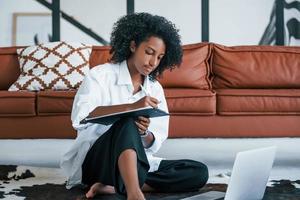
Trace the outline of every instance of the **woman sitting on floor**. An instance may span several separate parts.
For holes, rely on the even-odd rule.
[[[161,109],[168,112],[167,104],[162,86],[156,79],[164,70],[173,68],[181,63],[182,53],[180,38],[174,24],[162,17],[145,13],[135,13],[123,17],[115,23],[111,37],[111,62],[92,68],[86,76],[75,97],[71,116],[74,129],[78,130],[78,135],[73,146],[62,158],[61,165],[68,175],[67,189],[81,183],[90,187],[85,197],[92,198],[99,193],[117,193],[119,197],[138,200],[145,199],[143,192],[157,191],[162,192],[177,192],[197,190],[206,184],[208,177],[208,169],[204,164],[191,160],[167,160],[153,156],[159,149],[168,136],[169,117],[148,118],[141,116],[136,119],[130,118],[124,118],[108,126],[90,123],[84,124],[79,123],[97,107],[101,106],[101,114],[113,113],[148,106]]]

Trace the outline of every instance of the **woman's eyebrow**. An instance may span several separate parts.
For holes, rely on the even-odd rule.
[[[150,46],[146,47],[149,48],[153,51],[156,52],[157,52],[155,49]],[[159,55],[164,55],[166,53],[164,52]]]
[[[153,48],[149,46],[147,48],[152,50],[152,51],[156,52],[157,51]]]

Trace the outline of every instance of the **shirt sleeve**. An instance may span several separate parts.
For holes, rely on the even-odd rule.
[[[151,118],[150,120],[150,124],[148,128],[152,133],[155,139],[153,143],[150,147],[145,149],[146,152],[153,154],[157,152],[160,148],[163,142],[167,139],[168,135],[169,123],[169,116],[162,116],[164,117],[159,117]],[[158,108],[167,112],[168,112],[168,109],[166,100],[162,86],[158,82],[154,83],[156,84],[154,88],[152,89],[152,93],[153,97],[157,98],[157,99],[162,102],[158,104]]]
[[[95,109],[98,105],[101,105],[101,99],[100,95],[102,90],[103,92],[103,87],[97,82],[96,78],[93,77],[93,70],[90,70],[86,75],[84,79],[75,96],[73,104],[71,116],[72,126],[77,130],[81,130],[86,128],[92,125],[92,123],[82,124],[80,124],[81,119],[82,120],[89,115],[89,113]]]

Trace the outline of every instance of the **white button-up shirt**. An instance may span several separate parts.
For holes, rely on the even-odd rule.
[[[69,189],[76,185],[81,183],[82,177],[82,164],[88,151],[97,139],[111,127],[111,125],[105,125],[90,123],[84,124],[80,124],[81,120],[88,116],[90,112],[94,110],[98,106],[104,106],[133,103],[145,96],[145,91],[140,90],[140,91],[133,95],[134,89],[126,61],[118,64],[108,63],[94,67],[88,73],[82,83],[75,96],[71,115],[72,125],[77,131],[77,137],[71,147],[63,156],[60,163],[61,167],[68,177],[66,188]],[[168,136],[169,116],[150,118],[150,124],[148,128],[153,134],[155,138],[154,142],[151,147],[145,149],[145,150],[150,167],[149,172],[155,171],[157,170],[162,159],[157,157],[153,156],[159,149]],[[167,104],[162,87],[158,81],[151,81],[148,76],[145,77],[143,85],[147,92],[149,94],[159,100],[158,108],[168,112]]]

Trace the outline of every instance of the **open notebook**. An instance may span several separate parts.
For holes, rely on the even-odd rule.
[[[166,112],[157,108],[154,108],[150,106],[149,107],[145,107],[131,110],[127,111],[124,111],[110,114],[98,116],[89,116],[80,122],[83,123],[97,123],[101,124],[108,125],[112,124],[122,118],[127,117],[134,117],[143,116],[148,118],[159,117],[168,115],[170,114]]]

